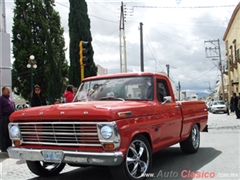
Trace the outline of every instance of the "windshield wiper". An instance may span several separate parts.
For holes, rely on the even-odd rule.
[[[118,98],[111,96],[107,97],[103,97],[98,100],[113,100],[126,101],[122,98]]]

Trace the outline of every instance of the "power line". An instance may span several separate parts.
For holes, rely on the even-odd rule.
[[[207,8],[216,8],[231,7],[236,7],[236,5],[221,5],[219,6],[132,6],[135,8],[156,8],[171,9],[192,9]]]
[[[110,9],[102,5],[95,1],[94,2],[94,3],[106,9],[115,14],[119,14],[117,12],[113,11]]]
[[[193,81],[200,78],[205,75],[210,71],[214,69],[216,67],[214,66],[212,67],[210,67],[208,71],[207,71],[203,74],[198,77],[188,81],[189,82]]]
[[[151,54],[155,61],[156,62],[157,62],[161,69],[164,70],[161,66],[159,62],[155,56],[154,55],[146,39],[144,38],[146,44]],[[146,34],[145,36],[147,37]]]
[[[94,44],[98,44],[99,46],[99,44],[103,45],[109,43],[108,41],[104,41],[92,40],[96,43]],[[118,31],[119,31],[119,29],[115,29],[115,30],[105,36],[109,36],[113,34]],[[97,45],[97,47],[98,47],[98,46]]]
[[[189,48],[182,44],[166,36],[162,33],[159,32],[159,31],[155,31],[165,37],[178,44],[182,46],[187,49],[189,49]]]
[[[23,77],[30,76],[30,74],[29,70],[25,70],[27,71],[17,72],[17,74],[12,76],[14,77],[13,78]],[[34,70],[34,74],[38,74],[44,71],[45,71],[46,67],[38,67],[38,68]]]
[[[106,19],[93,15],[92,15],[88,13],[83,12],[79,10],[74,9],[72,8],[70,9],[70,7],[61,3],[57,2],[55,3],[58,4],[69,9],[72,10],[74,10],[81,13],[81,14],[85,14],[91,16],[95,18],[100,19],[104,21],[115,23],[119,23],[116,21],[114,21]]]

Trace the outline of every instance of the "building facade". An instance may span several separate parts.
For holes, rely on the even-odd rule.
[[[240,76],[240,25],[240,3],[239,3],[234,10],[232,15],[228,24],[228,26],[223,37],[223,41],[225,42],[226,60],[226,69],[224,73],[228,79],[226,88],[228,92],[228,99],[230,99],[230,98],[233,93],[234,92],[238,93],[240,90],[239,78]]]
[[[108,73],[107,69],[99,65],[97,65],[98,70],[97,75],[100,76],[100,75],[104,75],[108,74]]]

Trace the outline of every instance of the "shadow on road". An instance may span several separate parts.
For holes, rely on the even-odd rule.
[[[194,179],[192,178],[182,178],[180,173],[184,170],[196,172],[204,166],[212,161],[222,153],[214,148],[200,148],[198,152],[194,154],[184,154],[179,147],[171,147],[158,152],[153,155],[153,161],[151,173],[155,173],[155,178],[147,178],[152,180],[157,179],[164,179],[164,173],[169,173],[168,177],[165,177],[167,179]],[[64,180],[68,179],[75,180],[75,179],[82,180],[112,180],[109,169],[106,167],[89,167],[85,168],[80,168],[64,173],[58,174],[60,175],[53,177],[45,178],[37,177],[28,180],[45,180],[49,179],[54,180]],[[176,177],[170,176],[171,171],[175,176],[177,172],[178,176]]]
[[[0,152],[0,162],[2,162],[8,158],[9,158],[7,153],[5,152]]]
[[[45,178],[43,177],[39,177],[28,179],[31,180],[68,180],[66,179],[73,180],[111,180],[112,178],[111,174],[110,176],[110,172],[108,168],[109,167],[87,167],[85,168],[79,168],[72,171],[66,172],[67,173],[62,173],[56,176],[52,177]]]
[[[222,152],[213,148],[199,148],[198,152],[194,154],[184,154],[179,147],[172,147],[165,149],[153,155],[153,160],[152,171],[158,179],[164,178],[164,175],[169,177],[165,177],[165,178],[170,179],[194,179],[192,178],[182,178],[181,175],[182,171],[184,176],[188,174],[189,171],[194,172],[196,172],[204,166],[212,161],[219,156]],[[174,175],[178,175],[175,178]]]

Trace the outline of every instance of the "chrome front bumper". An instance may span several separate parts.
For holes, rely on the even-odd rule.
[[[27,160],[30,161],[40,161],[51,162],[68,163],[72,163],[84,165],[92,165],[107,166],[111,166],[120,165],[122,161],[123,156],[123,152],[92,152],[72,151],[62,151],[63,156],[60,161],[49,161],[44,159],[43,152],[46,151],[55,151],[52,149],[31,149],[21,148],[9,147],[7,150],[10,158]],[[58,151],[60,150],[55,150]]]

